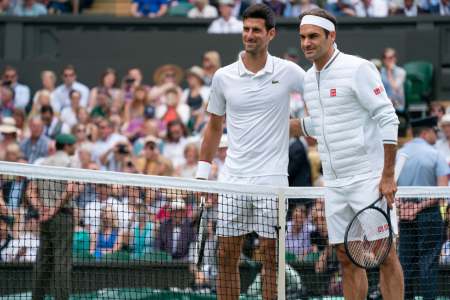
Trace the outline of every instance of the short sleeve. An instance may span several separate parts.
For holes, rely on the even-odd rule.
[[[207,109],[208,112],[217,115],[222,116],[225,114],[226,108],[226,102],[221,84],[220,75],[219,71],[218,70],[214,76],[213,76],[210,94]]]
[[[290,70],[289,74],[291,81],[291,92],[297,92],[303,95],[303,90],[304,82],[305,72],[301,67],[294,63],[290,62]]]

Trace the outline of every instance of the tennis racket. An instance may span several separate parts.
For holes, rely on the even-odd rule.
[[[205,247],[207,235],[207,224],[205,208],[205,196],[200,196],[200,209],[198,217],[199,218],[197,230],[197,240],[195,246],[195,262],[198,268],[199,267],[200,267],[203,261]]]
[[[368,269],[376,268],[382,264],[388,255],[393,243],[393,232],[390,217],[390,209],[383,197],[383,195],[374,202],[365,208],[359,211],[353,218],[346,228],[344,239],[344,244],[345,250],[348,256],[353,263],[361,268]],[[395,176],[396,182],[407,159],[407,155],[400,155],[396,163]]]

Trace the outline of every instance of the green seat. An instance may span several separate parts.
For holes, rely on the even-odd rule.
[[[185,17],[187,17],[187,15],[190,9],[191,9],[194,7],[191,3],[187,2],[179,2],[177,5],[170,7],[168,12],[168,16]]]
[[[430,102],[433,89],[433,72],[434,68],[432,63],[424,61],[414,61],[407,63],[403,66],[406,72],[406,78],[404,87],[405,89],[405,97],[407,105],[416,104],[422,104]]]

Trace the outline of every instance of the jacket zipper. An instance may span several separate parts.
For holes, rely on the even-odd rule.
[[[317,82],[318,88],[319,100],[322,112],[322,131],[324,142],[329,158],[329,160],[330,168],[333,173],[335,178],[337,179],[337,176],[335,171],[332,165],[331,156],[329,149],[328,144],[326,140],[325,129],[325,114],[323,105],[321,97],[320,88],[320,72],[317,72]]]

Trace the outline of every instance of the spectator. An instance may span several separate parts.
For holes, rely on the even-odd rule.
[[[224,174],[224,169],[225,161],[227,153],[228,145],[228,139],[226,134],[222,134],[216,155],[214,159],[213,158],[212,171],[209,179],[212,180],[220,180]]]
[[[15,122],[16,126],[18,130],[17,134],[19,141],[23,140],[25,136],[29,136],[29,129],[25,111],[22,109],[15,108],[13,112],[13,116],[12,116]]]
[[[397,61],[396,53],[395,49],[391,48],[385,48],[382,57],[383,65],[381,69],[381,76],[387,95],[393,103],[395,109],[402,112],[405,110],[405,102],[404,85],[406,77],[406,71],[402,68],[396,65]]]
[[[102,91],[111,97],[114,102],[118,101],[122,101],[122,97],[121,92],[117,84],[117,75],[115,70],[111,68],[107,68],[103,73],[100,80],[99,85],[91,89],[89,97],[88,111],[92,111],[97,105],[96,101],[99,91]]]
[[[146,109],[146,105],[148,101],[148,90],[143,86],[138,86],[134,92],[134,96],[132,101],[126,103],[123,114],[124,130],[124,134],[132,141],[141,136],[144,120],[144,114]]]
[[[133,0],[131,7],[131,12],[132,16],[137,17],[143,17],[156,18],[164,16],[167,13],[169,4],[167,0]]]
[[[437,119],[438,124],[440,124],[442,118],[445,114],[446,113],[446,109],[442,103],[438,102],[433,102],[430,104],[429,111],[429,116],[434,117],[438,118]]]
[[[36,16],[45,15],[47,14],[47,10],[46,7],[42,4],[35,1],[37,0],[23,0],[23,2],[15,6],[13,11],[13,15],[18,16],[23,16],[32,17]]]
[[[297,17],[304,12],[318,7],[317,5],[311,2],[311,0],[289,0],[291,1],[286,1],[286,6],[284,10],[284,17]]]
[[[119,233],[119,224],[118,217],[111,205],[106,205],[101,209],[100,216],[100,224],[99,229],[95,243],[94,256],[98,259],[102,258],[106,254],[110,254],[116,252],[120,250],[122,245],[122,237]]]
[[[80,105],[81,93],[76,90],[73,90],[69,92],[70,104],[71,102],[70,106],[63,108],[60,115],[60,119],[63,123],[68,125],[70,129],[78,123],[77,116]]]
[[[143,156],[137,160],[137,168],[141,173],[149,175],[169,176],[173,176],[173,169],[172,162],[168,159],[161,155],[158,148],[159,140],[155,137],[149,134],[144,140],[144,145]]]
[[[28,116],[29,119],[34,117],[40,115],[40,111],[43,106],[51,106],[53,93],[50,92],[46,90],[42,90],[37,93],[36,92],[36,97],[31,109],[31,110]]]
[[[272,9],[277,17],[283,16],[284,11],[285,7],[286,6],[284,1],[280,0],[263,0],[263,3]]]
[[[392,14],[395,15],[401,15],[409,17],[415,17],[419,15],[419,13],[423,13],[422,12],[419,8],[416,0],[404,0],[402,5],[399,7],[395,7]]]
[[[356,16],[359,17],[384,17],[388,16],[388,7],[387,0],[360,0],[355,4],[355,8]]]
[[[42,106],[41,109],[41,119],[43,123],[44,127],[44,133],[47,137],[51,139],[55,139],[58,134],[62,133],[66,134],[70,133],[70,127],[56,116],[55,115],[51,106]]]
[[[431,13],[436,15],[445,16],[450,16],[450,1],[448,0],[439,0],[437,4],[433,5],[431,5],[430,10]]]
[[[30,120],[30,137],[23,140],[20,145],[21,151],[24,155],[28,162],[29,163],[34,163],[37,159],[48,156],[50,139],[43,134],[43,130],[44,126],[42,121],[38,116]]]
[[[184,149],[187,143],[186,135],[187,135],[186,129],[182,122],[178,120],[170,122],[167,127],[167,131],[166,140],[163,146],[162,154],[171,160],[175,168],[185,163],[184,154]]]
[[[440,259],[440,263],[444,265],[450,265],[450,206],[448,205],[447,204],[446,211],[446,215],[445,217],[447,221],[447,225],[445,229],[445,234],[444,241],[445,241],[442,247]]]
[[[0,15],[12,15],[13,11],[14,5],[12,5],[10,0],[1,0],[0,3]]]
[[[197,144],[195,143],[190,143],[186,145],[184,149],[184,153],[185,163],[179,166],[176,171],[176,176],[186,178],[195,178],[199,156],[199,148]]]
[[[183,70],[179,66],[171,64],[167,64],[157,68],[153,75],[153,78],[155,85],[149,92],[149,97],[154,103],[157,107],[161,104],[165,104],[166,102],[164,96],[167,91],[171,89],[176,89],[181,98],[182,91],[179,85],[184,77]]]
[[[338,16],[355,16],[356,14],[355,7],[356,2],[353,0],[328,0],[326,6],[326,10],[330,11],[333,15]]]
[[[212,78],[214,74],[221,66],[221,61],[220,54],[216,51],[208,51],[203,54],[202,65],[203,70],[205,75],[204,76],[204,83],[206,86],[210,86],[212,81]]]
[[[91,6],[93,2],[93,0],[50,0],[48,3],[48,13],[51,14],[60,14],[69,13],[78,14],[82,12],[84,8],[87,8]]]
[[[0,116],[1,118],[6,117],[11,117],[13,113],[15,107],[14,100],[14,90],[10,87],[6,85],[2,86],[0,86]]]
[[[190,219],[186,213],[186,206],[185,201],[181,198],[177,198],[172,200],[169,207],[170,211],[170,218],[161,223],[156,239],[156,248],[168,253],[175,259],[185,260],[188,258],[189,246],[195,239],[195,233]]]
[[[83,221],[82,210],[78,208],[74,208],[73,219],[74,225],[73,240],[73,244],[72,251],[74,258],[86,258],[90,256],[90,239],[89,232],[86,230]],[[86,186],[88,184],[85,184],[85,188]]]
[[[101,119],[98,124],[99,132],[100,132],[98,141],[94,145],[94,150],[92,154],[93,156],[93,160],[99,163],[104,170],[105,166],[101,165],[101,161],[100,160],[101,156],[105,154],[109,150],[115,147],[119,142],[125,143],[129,143],[126,137],[117,133],[115,133],[113,127],[113,123],[109,120],[105,119]]]
[[[110,148],[104,153],[100,157],[100,161],[105,170],[112,171],[121,172],[126,165],[129,160],[131,152],[131,147],[128,142],[118,142],[115,146]]]
[[[235,5],[234,0],[219,0],[219,7],[220,17],[212,22],[208,29],[208,33],[213,34],[224,34],[237,33],[241,33],[243,29],[243,23],[234,16],[232,15],[234,6]]]
[[[438,152],[445,158],[446,162],[450,165],[450,113],[446,113],[441,119],[440,123],[439,123],[441,131],[444,137],[439,139],[437,141],[435,146]]]
[[[154,247],[155,239],[156,224],[152,220],[153,217],[148,210],[143,204],[139,204],[136,209],[135,220],[133,226],[133,244],[133,255],[137,258],[141,257],[147,253],[151,253]]]
[[[8,217],[0,214],[0,262],[5,262],[5,253],[7,250],[10,243],[13,238],[12,234],[11,234],[9,226],[10,220]]]
[[[294,254],[299,261],[302,261],[305,256],[311,251],[311,243],[310,236],[311,232],[315,229],[310,220],[308,219],[306,206],[302,204],[298,204],[293,208],[291,221],[287,221],[286,246],[286,251],[289,253]]]
[[[107,118],[113,113],[113,108],[114,108],[112,99],[106,91],[102,90],[99,90],[97,94],[96,101],[96,105],[89,114],[92,119]]]
[[[13,212],[17,210],[25,201],[25,193],[27,185],[27,179],[23,177],[13,177],[7,177],[0,182],[1,190],[0,194],[2,194],[4,203],[9,209],[9,212]],[[5,161],[14,162],[19,162],[23,163],[22,158],[22,154],[19,145],[15,143],[10,143],[6,148],[5,157]],[[0,214],[9,215],[8,211],[4,210],[4,206],[0,205]]]
[[[255,1],[249,0],[235,0],[234,3],[234,5],[232,15],[237,18],[240,19],[242,18],[244,11]]]
[[[41,80],[42,88],[40,89],[34,94],[33,99],[33,105],[32,112],[33,110],[37,112],[38,112],[40,108],[40,107],[33,109],[40,96],[42,92],[44,92],[48,95],[49,99],[49,102],[45,104],[50,104],[52,103],[51,99],[53,99],[56,86],[56,76],[54,72],[50,70],[45,70],[41,72],[41,77],[40,75]]]
[[[70,106],[70,99],[69,94],[71,90],[76,90],[80,92],[81,96],[80,102],[80,106],[87,107],[88,103],[89,95],[89,91],[88,87],[81,83],[77,81],[77,75],[74,66],[68,64],[64,69],[62,74],[63,78],[63,83],[55,89],[53,99],[52,106],[55,112],[60,113],[63,108]]]
[[[156,118],[161,120],[163,125],[167,126],[171,122],[176,120],[180,120],[186,127],[190,119],[190,109],[188,105],[184,103],[180,103],[181,99],[180,98],[181,96],[177,88],[171,88],[167,89],[164,95],[165,102],[157,107],[155,112]]]
[[[2,84],[9,86],[13,89],[14,93],[14,107],[18,108],[25,109],[28,104],[30,100],[30,91],[29,87],[18,82],[18,75],[17,71],[14,67],[10,66],[6,66],[4,70]]]
[[[16,126],[15,125],[15,121],[13,118],[9,117],[4,117],[0,126],[0,132],[1,136],[0,140],[0,160],[4,160],[5,159],[6,149],[10,144],[14,144],[18,142],[17,137],[18,130]]]
[[[215,7],[210,5],[208,0],[194,0],[193,5],[194,3],[194,8],[190,9],[188,13],[188,18],[216,18],[218,17],[218,13],[216,8]]]

